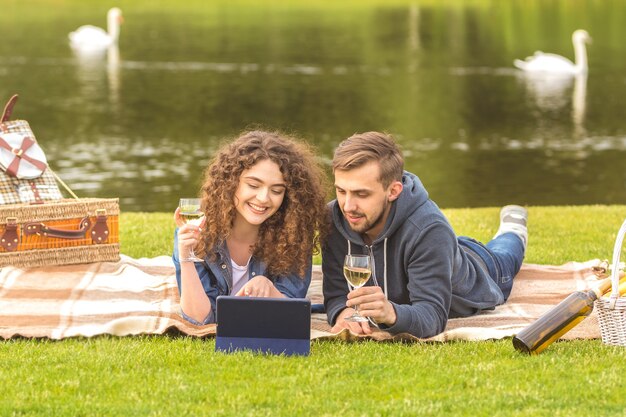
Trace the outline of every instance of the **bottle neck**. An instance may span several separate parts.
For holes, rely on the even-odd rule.
[[[600,281],[599,285],[589,291],[590,296],[592,293],[595,300],[596,299],[600,297],[606,293],[610,290],[611,290],[612,283],[611,278],[607,278]]]

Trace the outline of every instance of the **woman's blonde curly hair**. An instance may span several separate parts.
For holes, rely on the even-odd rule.
[[[311,261],[311,253],[319,253],[320,243],[326,235],[329,222],[325,198],[327,180],[324,172],[316,161],[315,155],[309,147],[295,138],[277,132],[247,131],[218,151],[206,170],[202,191],[202,208],[207,220],[196,251],[201,257],[208,255],[213,262],[216,258],[213,249],[227,239],[231,232],[236,214],[234,198],[242,172],[250,168],[260,161],[271,160],[278,165],[285,181],[286,190],[282,204],[278,211],[260,225],[258,242],[252,249],[254,256],[265,263],[269,274],[276,275],[296,273],[303,277]]]

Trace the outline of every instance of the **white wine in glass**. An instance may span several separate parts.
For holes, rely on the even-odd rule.
[[[372,273],[370,256],[366,255],[346,255],[343,268],[344,277],[345,277],[350,286],[356,289],[362,287],[369,279]],[[365,322],[369,320],[365,317],[361,316],[358,312],[358,306],[354,306],[355,314],[344,319],[347,321],[360,322]]]
[[[201,200],[198,198],[181,198],[179,202],[179,211],[180,217],[185,221],[183,222],[198,225],[201,223],[204,214],[201,210]],[[202,262],[203,260],[197,257],[194,252],[192,247],[189,253],[188,257],[180,260],[183,261]]]

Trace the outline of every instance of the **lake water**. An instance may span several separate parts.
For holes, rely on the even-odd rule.
[[[325,164],[331,160],[334,146],[354,132],[376,130],[392,133],[403,147],[407,169],[419,174],[433,198],[442,208],[496,206],[511,203],[538,205],[577,204],[626,204],[626,122],[623,103],[626,85],[626,1],[477,1],[254,1],[250,0],[173,2],[144,0],[108,1],[0,0],[3,41],[0,45],[0,102],[19,92],[20,98],[13,117],[29,121],[54,170],[82,197],[119,197],[124,211],[173,211],[180,196],[196,195],[204,167],[222,141],[247,128],[259,126],[291,132],[314,144]],[[589,76],[534,80],[521,74],[511,63],[538,50],[557,53],[573,59],[572,31],[584,27],[594,40],[588,47]],[[86,23],[105,26],[105,12],[116,4],[124,14],[119,46],[94,57],[73,53],[66,38],[69,32]]]

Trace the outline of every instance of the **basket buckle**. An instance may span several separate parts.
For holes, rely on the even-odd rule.
[[[3,232],[0,236],[0,247],[4,248],[5,251],[10,252],[17,250],[17,247],[19,243],[18,228],[17,221],[17,217],[6,217],[6,224]]]

